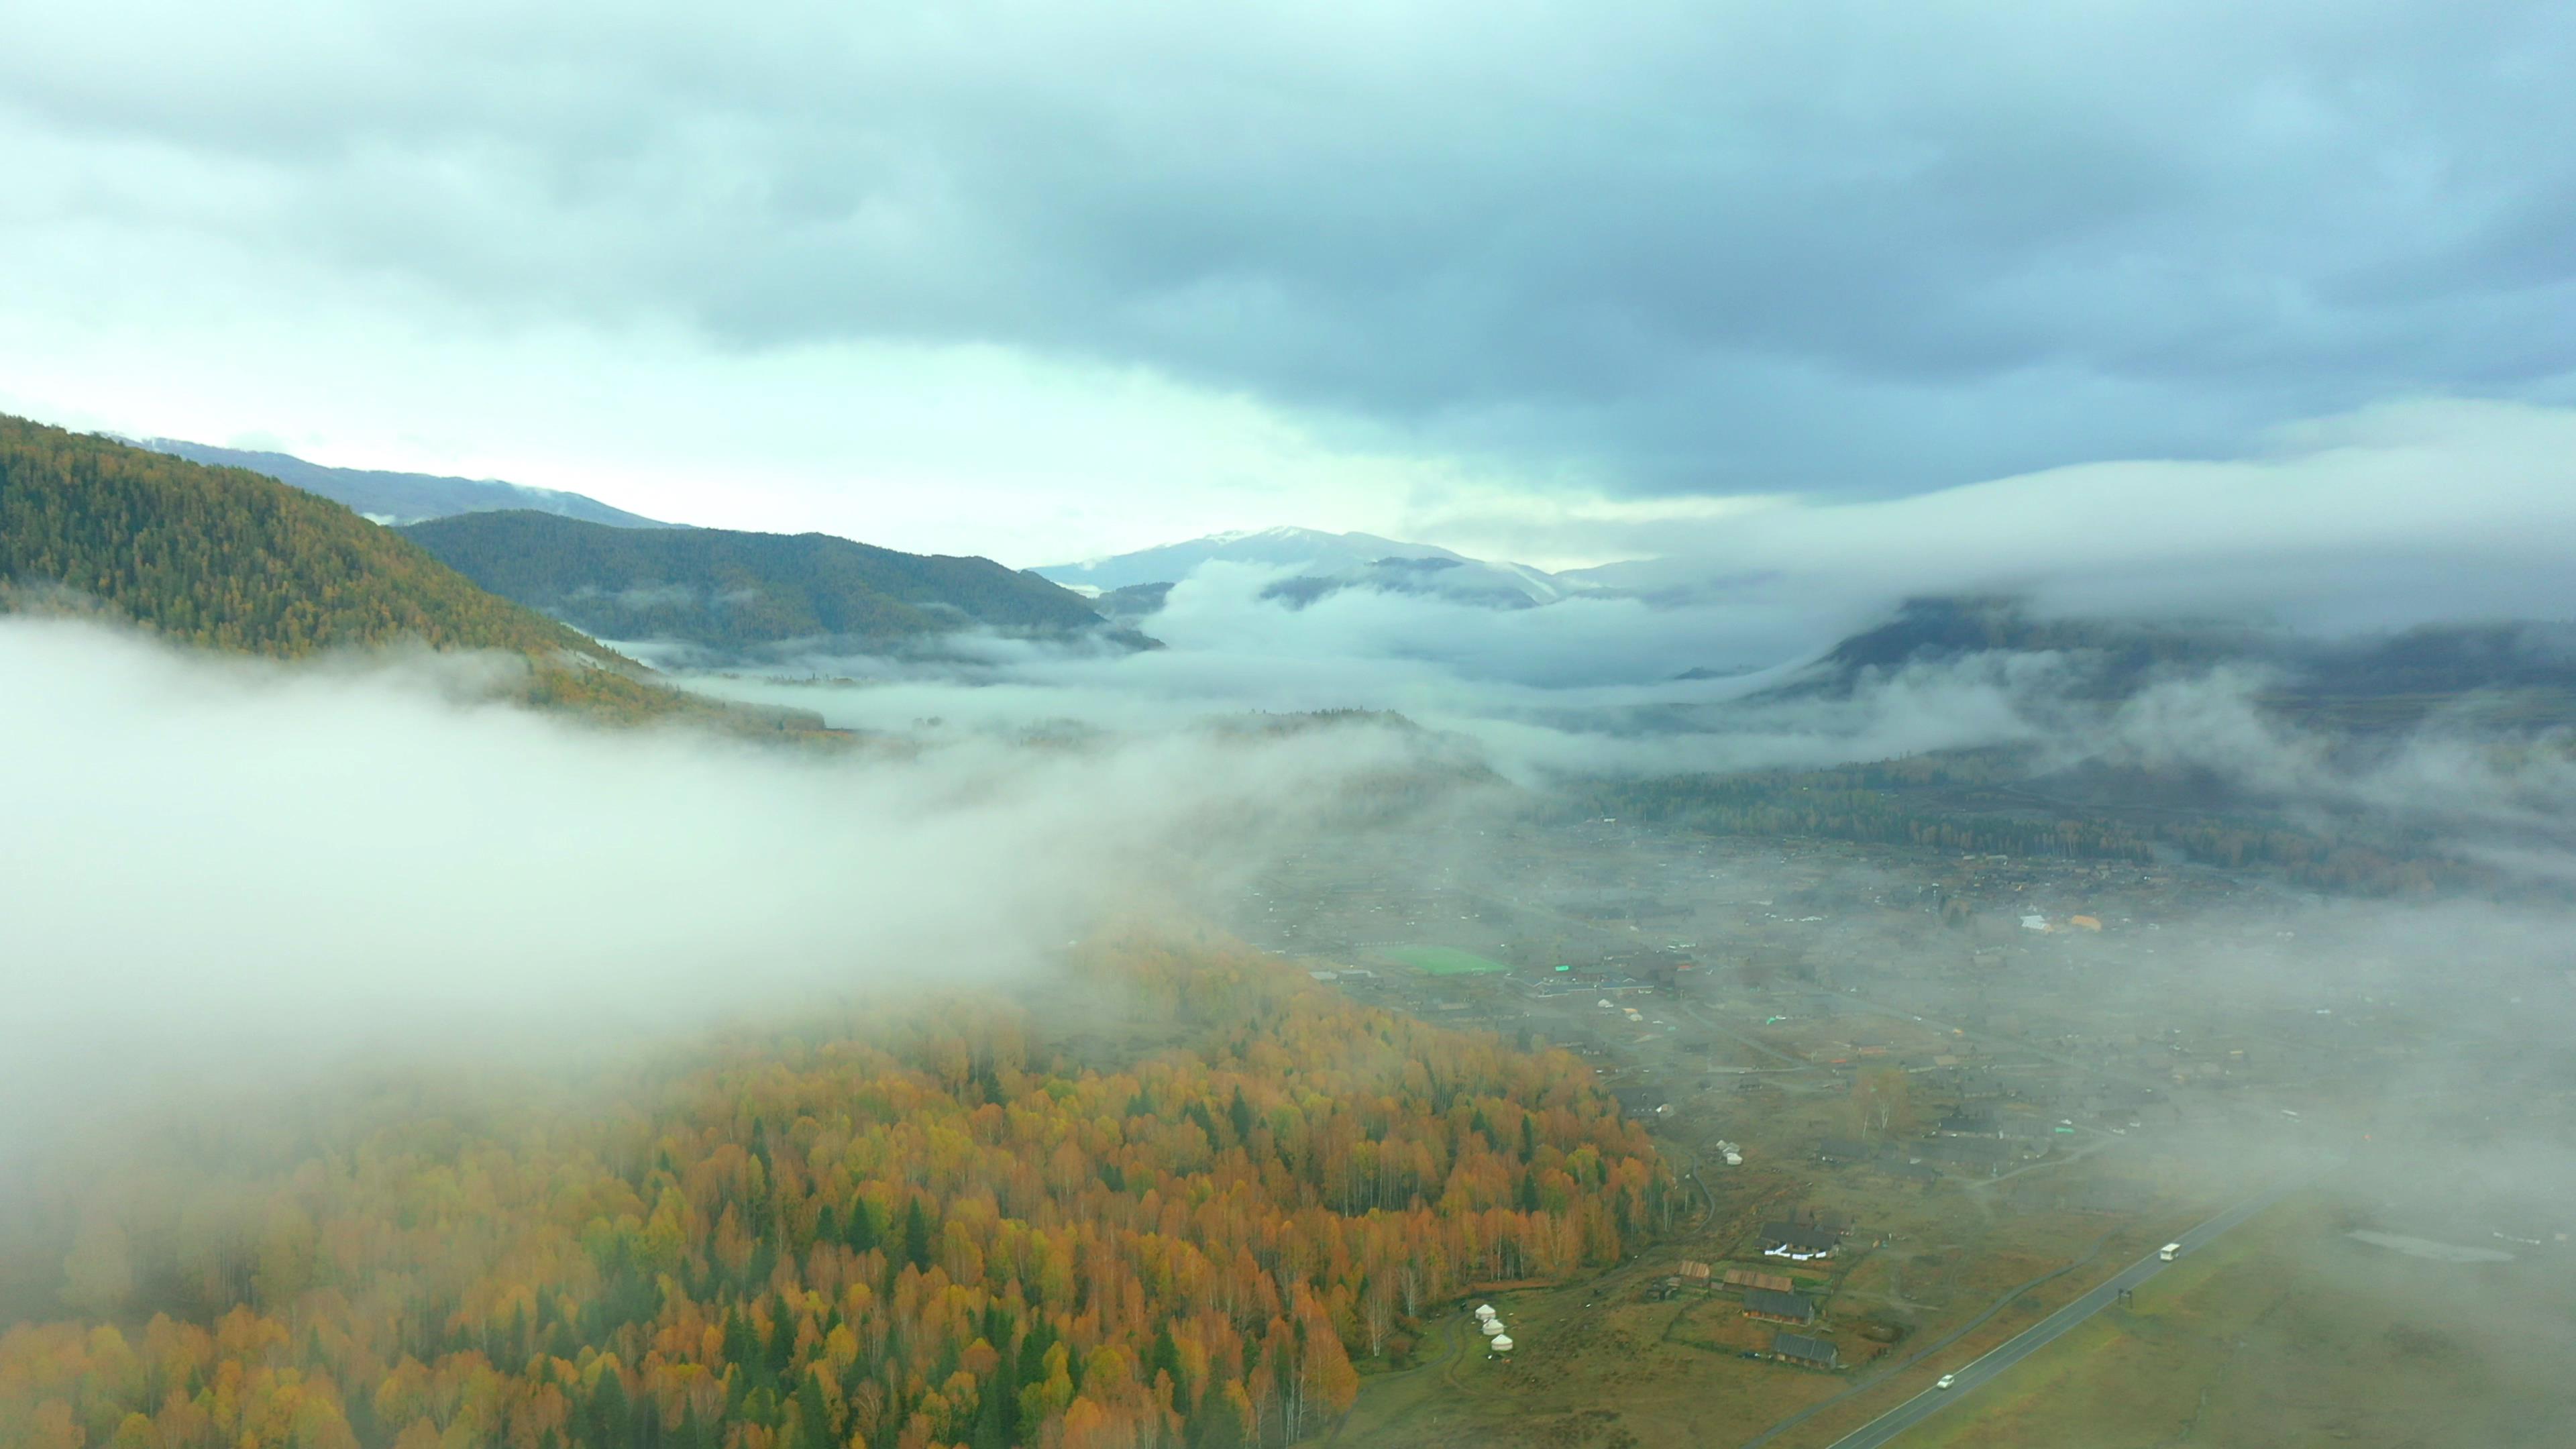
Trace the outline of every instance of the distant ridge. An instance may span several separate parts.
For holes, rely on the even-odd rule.
[[[530,510],[622,528],[663,529],[682,527],[621,510],[578,493],[522,486],[501,481],[324,466],[283,453],[239,450],[170,439],[141,440],[139,446],[208,465],[242,468],[342,503],[375,523],[396,525],[467,513],[504,510]]]
[[[406,526],[398,531],[480,585],[603,638],[673,647],[672,662],[760,664],[797,652],[874,652],[979,627],[1015,636],[1069,641],[1094,639],[1119,649],[1153,647],[1133,630],[1111,630],[1087,600],[1054,583],[983,558],[912,555],[818,533],[787,535],[711,529],[621,529],[533,512],[472,513]]]
[[[821,722],[806,712],[743,710],[713,703],[655,683],[640,665],[559,622],[485,591],[391,530],[372,525],[339,504],[245,469],[209,466],[121,442],[0,415],[0,611],[106,612],[185,645],[289,659],[332,649],[420,642],[439,649],[499,651],[523,656],[531,667],[517,694],[527,701],[620,721],[690,717],[736,729],[811,729]]]
[[[1949,665],[1981,655],[2056,655],[2065,666],[2059,686],[2073,698],[2124,700],[2158,680],[2229,665],[2253,669],[2267,680],[2263,697],[2268,707],[2312,724],[2366,730],[2412,725],[2432,712],[2476,699],[2523,725],[2576,721],[2576,623],[2531,620],[2433,624],[2387,633],[2324,638],[2250,623],[2065,617],[2038,614],[2011,597],[1909,598],[1885,621],[1850,636],[1767,692],[1782,697],[1847,694],[1867,680],[1913,667]],[[1694,671],[1682,677],[1714,677],[1722,671]]]
[[[1492,607],[1523,608],[1553,603],[1578,590],[1556,575],[1524,565],[1475,559],[1438,546],[1405,542],[1363,533],[1335,533],[1295,527],[1277,527],[1253,531],[1230,531],[1085,562],[1042,566],[1031,571],[1060,584],[1109,592],[1176,583],[1210,562],[1295,570],[1297,575],[1276,585],[1266,597],[1296,608],[1347,588],[1431,596]]]

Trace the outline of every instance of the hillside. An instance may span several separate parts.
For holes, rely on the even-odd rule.
[[[869,1001],[776,1038],[742,1038],[566,1090],[517,1080],[432,1094],[388,1083],[320,1118],[175,1125],[172,1141],[59,1195],[7,1247],[31,1298],[1,1307],[0,1425],[7,1444],[343,1446],[550,1445],[560,1449],[842,1449],[849,1445],[1253,1448],[1295,1442],[1350,1406],[1360,1364],[1390,1365],[1475,1282],[1560,1276],[1617,1261],[1650,1231],[1672,1183],[1645,1137],[1572,1055],[1523,1051],[1354,1003],[1247,949],[1138,938],[1090,946],[1060,979],[993,995]]]
[[[188,645],[278,658],[415,641],[440,649],[482,649],[520,654],[532,661],[524,698],[614,718],[702,716],[741,725],[753,716],[651,684],[637,665],[568,627],[481,589],[395,533],[370,524],[341,505],[244,470],[208,467],[158,452],[0,416],[0,608],[102,609]]]
[[[2517,881],[2497,863],[2519,850],[2566,848],[2557,788],[2576,752],[2576,626],[2545,622],[2431,625],[2331,638],[2241,623],[2046,616],[2006,598],[1917,598],[1766,689],[1737,700],[1667,710],[1652,718],[1663,728],[1724,732],[1861,700],[1909,669],[1937,679],[1954,667],[1981,689],[2032,663],[2014,707],[2045,730],[2038,739],[1805,769],[1785,767],[1598,781],[1580,799],[1587,812],[1747,836],[1810,836],[1969,853],[2137,863],[2180,862],[2269,875],[2308,891],[2378,897],[2565,889]]]
[[[495,480],[325,466],[283,453],[232,449],[170,439],[149,439],[141,446],[211,466],[243,468],[341,503],[378,523],[399,524],[465,513],[502,510],[531,510],[620,527],[660,529],[680,527],[624,511],[577,493],[531,487]]]
[[[910,555],[823,534],[782,535],[707,529],[625,530],[525,511],[470,514],[404,527],[402,534],[483,587],[607,639],[682,645],[709,662],[756,660],[787,647],[859,652],[981,626],[1024,636],[1070,638],[1102,632],[1103,621],[1082,598],[1047,581],[981,558]]]
[[[1824,656],[1783,684],[1783,693],[1847,693],[1868,675],[1916,665],[1948,664],[1982,653],[2057,653],[2083,662],[2086,688],[2111,697],[2131,692],[2160,667],[2204,668],[2226,661],[2255,661],[2286,642],[2280,636],[2241,626],[2189,625],[2037,616],[2012,598],[1935,597],[1906,600],[1887,621],[1842,639]]]
[[[2269,680],[2264,703],[2279,715],[2348,733],[2412,726],[2436,711],[2472,711],[2488,721],[2524,728],[2576,722],[2576,625],[2536,621],[2428,625],[2397,632],[2325,637],[2243,624],[2044,617],[2007,598],[1926,598],[1906,601],[1888,621],[1849,637],[1772,691],[1774,697],[1846,695],[1868,678],[1908,667],[1952,664],[1980,654],[2056,654],[2065,665],[2074,697],[2114,702],[2171,675],[2233,665]]]

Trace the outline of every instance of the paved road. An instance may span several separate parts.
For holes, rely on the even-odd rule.
[[[2114,1302],[2123,1289],[2134,1289],[2169,1266],[2153,1253],[1956,1372],[1954,1386],[1947,1390],[1927,1389],[1832,1445],[1830,1449],[1876,1449],[1999,1375]],[[2307,1184],[2310,1179],[2303,1178],[2246,1200],[2180,1236],[2185,1257]]]

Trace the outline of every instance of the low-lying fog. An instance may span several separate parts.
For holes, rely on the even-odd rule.
[[[2530,879],[2576,880],[2564,827],[2576,790],[2563,738],[2506,750],[2441,716],[2356,763],[2261,709],[2262,677],[2225,669],[2175,674],[2116,704],[2090,703],[2068,684],[2075,662],[2042,654],[1903,669],[1844,694],[1750,699],[1746,680],[1566,684],[1507,678],[1336,632],[1336,616],[1393,618],[1385,598],[1330,596],[1303,612],[1246,613],[1261,579],[1218,575],[1175,589],[1166,652],[1081,659],[998,644],[974,667],[827,662],[879,674],[864,685],[700,678],[698,688],[807,708],[895,739],[806,752],[660,729],[610,731],[493,702],[493,662],[419,655],[284,666],[189,655],[95,623],[0,619],[0,988],[0,1094],[14,1106],[0,1155],[41,1145],[117,1110],[246,1082],[314,1082],[355,1064],[548,1060],[661,1039],[851,987],[1024,979],[1102,916],[1134,909],[1217,909],[1278,855],[1355,828],[1336,808],[1392,771],[1443,771],[1490,821],[1549,819],[1547,786],[1587,774],[1831,764],[1969,744],[2021,743],[2046,763],[2092,759],[2217,772],[2295,808],[2380,814],[2438,838],[2511,856]],[[2106,1014],[2164,992],[2205,1024],[2378,990],[2403,1003],[2417,1052],[2349,1106],[2381,1145],[2346,1158],[2356,1201],[2473,1184],[2492,1201],[2565,1202],[2576,1189],[2563,1044],[2576,1019],[2566,910],[2540,902],[2361,903],[2278,896],[2231,919],[2161,921],[2178,950],[2135,978],[2100,983]],[[1269,732],[1208,727],[1255,712],[1358,705],[1399,709],[1439,734],[1358,726]],[[1424,870],[1482,871],[1482,836],[1379,819],[1384,841]],[[1553,644],[1569,670],[1653,611],[1623,602],[1592,623],[1534,624],[1551,610],[1488,616],[1495,631],[1571,628]],[[2201,1126],[2204,1159],[2253,1179],[2277,1166],[2263,1133]],[[1685,729],[1603,728],[1586,715],[1704,706]],[[1920,885],[1902,864],[1876,864],[1864,886],[1878,896]],[[1731,896],[1775,890],[1757,866],[1735,865]],[[1482,762],[1512,783],[1474,785]],[[1245,647],[1244,617],[1272,632]]]
[[[916,757],[819,756],[666,730],[610,731],[489,701],[495,662],[423,655],[284,666],[188,654],[97,625],[0,617],[0,980],[9,1008],[0,1018],[0,1153],[66,1114],[152,1089],[287,1074],[363,1056],[476,1050],[544,1055],[711,1022],[855,983],[952,983],[1025,974],[1104,915],[1170,901],[1223,879],[1331,809],[1337,784],[1401,763],[1402,742],[1373,729],[1251,739],[1177,730],[1070,753],[971,740]]]
[[[2576,801],[2576,742],[2565,728],[2523,729],[2502,741],[2469,699],[2355,749],[2263,707],[2283,679],[2259,659],[2173,666],[2148,674],[2125,697],[2103,698],[2086,652],[1995,652],[1860,673],[1848,688],[1802,689],[1795,664],[1728,678],[1635,680],[1644,653],[1688,631],[1691,611],[1661,611],[1636,600],[1573,600],[1543,609],[1502,611],[1420,597],[1347,590],[1295,611],[1260,597],[1277,573],[1219,566],[1180,584],[1154,623],[1169,648],[1123,656],[985,636],[955,642],[943,658],[810,657],[765,673],[681,673],[680,682],[716,697],[813,709],[834,726],[927,741],[1020,736],[1032,731],[1140,738],[1247,711],[1387,710],[1470,743],[1481,761],[1516,784],[1545,788],[1587,778],[1837,766],[1983,746],[2024,746],[2034,775],[2089,762],[2215,780],[2272,804],[2366,813],[2430,831],[2474,835],[2474,847],[2513,870],[2551,875],[2550,846],[2563,846]],[[1628,682],[1565,683],[1482,670],[1476,644],[1537,640],[1531,657],[1589,661]]]

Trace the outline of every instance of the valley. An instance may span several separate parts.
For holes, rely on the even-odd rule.
[[[268,478],[12,421],[0,433],[0,664],[35,682],[0,720],[65,772],[11,784],[18,811],[197,894],[211,925],[109,963],[160,991],[50,987],[160,1044],[137,1053],[22,1041],[26,1085],[60,1093],[0,1211],[0,1438],[51,1449],[1177,1449],[2144,1444],[2310,1433],[2402,1449],[2469,1423],[2490,1443],[2540,1442],[2517,1412],[2425,1409],[2434,1385],[2467,1381],[2513,1406],[2554,1406],[2572,1222],[2550,1174],[2576,1134],[2563,947],[2568,668],[2555,625],[2465,625],[2336,642],[2031,616],[1996,600],[1927,602],[1765,677],[1578,684],[1328,632],[1391,609],[1524,643],[1661,608],[1610,592],[1468,600],[1462,559],[1402,553],[1180,597],[1172,646],[1133,631],[1181,590],[1092,599],[984,559],[909,555],[834,538],[634,526],[485,507],[393,529]],[[86,960],[100,877],[43,857],[55,886],[16,903],[56,961]],[[1913,720],[1965,702],[1978,725],[1905,748]],[[344,722],[403,747],[400,769],[364,766]],[[273,818],[267,850],[245,849],[233,817]],[[335,804],[355,849],[312,846]],[[126,783],[137,759],[183,812]],[[1313,549],[1294,529],[1233,543]]]
[[[2260,1331],[2274,1294],[2340,1293],[2340,1335],[2491,1343],[2499,1317],[2548,1315],[2571,1268],[2564,1206],[2474,1179],[2427,1183],[2403,1164],[2529,1134],[2560,1142],[2576,1124],[2576,1081],[2505,984],[2480,1001],[2428,980],[2338,907],[2218,870],[2008,860],[1819,842],[1712,840],[1598,818],[1576,829],[1493,825],[1475,848],[1435,836],[1285,864],[1239,906],[1239,928],[1358,998],[1577,1053],[1652,1136],[1689,1191],[1654,1246],[1610,1272],[1490,1292],[1515,1342],[1501,1358],[1435,1324],[1413,1364],[1368,1377],[1336,1443],[1637,1445],[1725,1443],[1826,1446],[2230,1204],[2279,1185],[2292,1197],[2021,1367],[1894,1443],[2156,1443],[2169,1433],[2102,1406],[2236,1391],[2224,1357],[2166,1359],[2184,1339],[2154,1327],[2187,1310],[2201,1343]],[[2405,1396],[2386,1376],[2276,1342],[2265,1360],[2314,1377],[2299,1414],[2231,1416],[2250,1444],[2293,1423],[2339,1423],[2347,1442],[2406,1445],[2427,1421],[2352,1407]],[[2345,1226],[2401,1222],[2448,1241],[2522,1242],[2510,1268],[2481,1269],[2475,1298],[2409,1312],[2406,1274],[2350,1245],[2315,1257]],[[1806,1263],[1765,1252],[1766,1223],[1829,1223],[1832,1254]],[[1754,1315],[1729,1273],[1785,1280],[1795,1322]],[[1427,974],[1404,965],[1427,945],[1479,954],[1493,970]],[[1783,1363],[1781,1332],[1833,1345],[1833,1370]],[[2461,1094],[2440,1065],[2466,1055],[2508,1088]],[[2060,1380],[2150,1372],[2153,1388],[2096,1391]],[[2544,976],[2523,983],[2562,1010],[2569,982]],[[2462,1347],[2516,1373],[2514,1349]],[[2287,1221],[2303,1247],[2267,1247]]]
[[[2098,5],[813,3],[689,6],[33,0],[0,21],[0,1449],[2564,1449],[2576,1433],[2576,133],[2576,4]]]

